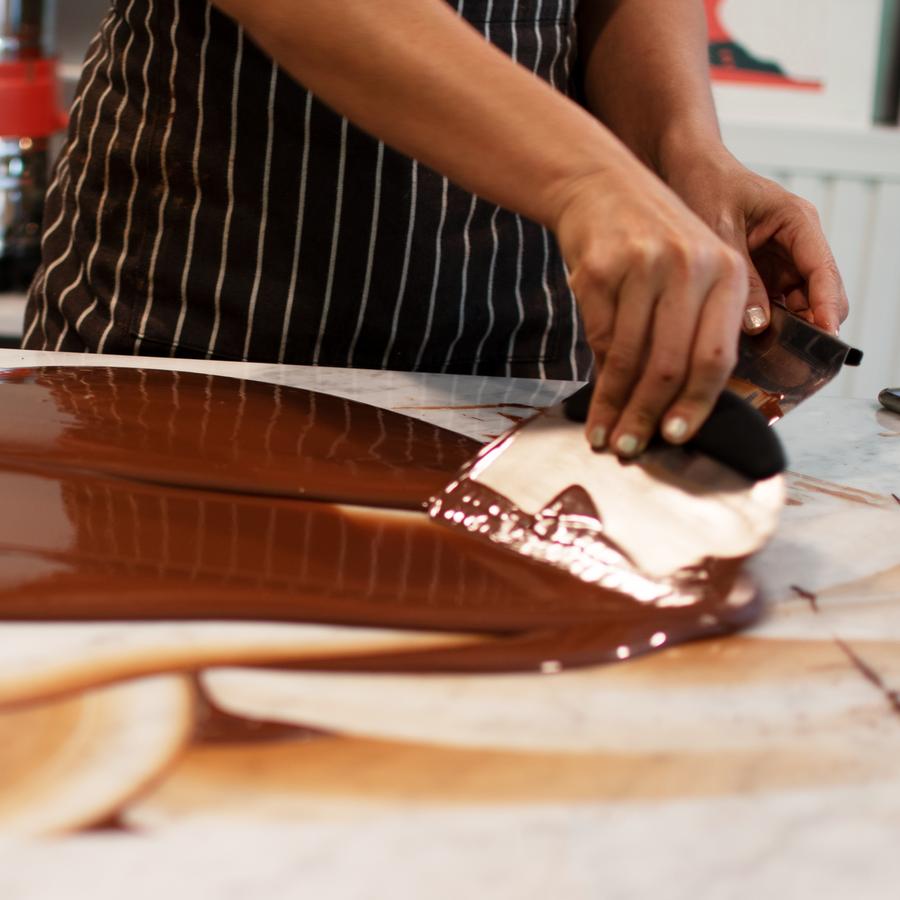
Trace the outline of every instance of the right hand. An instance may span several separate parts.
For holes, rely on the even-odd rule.
[[[627,172],[583,176],[567,188],[554,229],[570,274],[569,278],[597,364],[597,382],[587,421],[587,439],[596,450],[607,447],[622,457],[635,457],[644,449],[658,428],[669,442],[681,444],[690,439],[705,421],[736,363],[737,345],[748,294],[748,270],[744,259],[703,222],[660,180],[636,161]]]

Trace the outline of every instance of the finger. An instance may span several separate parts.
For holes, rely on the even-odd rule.
[[[654,303],[658,289],[655,276],[644,268],[634,267],[625,277],[616,300],[616,315],[612,338],[599,373],[588,421],[588,439],[596,450],[606,446],[638,378],[646,356]]]
[[[620,417],[611,439],[611,446],[623,455],[630,456],[641,452],[656,432],[662,416],[684,387],[700,308],[709,284],[696,283],[688,284],[675,282],[666,288],[656,308],[653,320],[651,346],[646,365]]]
[[[844,287],[836,266],[832,264],[813,271],[809,280],[809,306],[813,316],[814,324],[833,334],[838,334],[841,324],[847,316],[849,308]]]
[[[810,204],[803,202],[791,227],[781,230],[776,239],[785,245],[798,272],[806,282],[808,289],[809,304],[815,323],[826,330],[836,334],[848,311],[846,292],[837,266],[814,207]]]
[[[743,255],[747,265],[748,277],[748,297],[743,315],[742,326],[745,333],[753,335],[764,331],[768,326],[770,319],[770,306],[768,293],[762,278],[753,263],[745,249]]]
[[[805,288],[806,284],[804,279],[797,273],[792,261],[788,258],[782,259],[779,253],[755,253],[750,256],[751,262],[762,280],[769,297],[779,297],[799,288]]]
[[[579,305],[587,343],[592,350],[599,368],[603,358],[611,345],[616,316],[615,297],[613,291],[602,288],[595,288],[590,291],[588,301]]]
[[[812,324],[816,324],[814,314],[809,305],[809,301],[806,286],[791,290],[784,295],[784,304],[786,308],[796,316]]]
[[[728,239],[728,243],[742,256],[747,269],[748,293],[746,305],[743,316],[742,328],[748,334],[757,334],[767,329],[770,319],[770,305],[768,289],[765,280],[752,259],[748,245],[746,232],[742,225],[741,230],[733,232]]]
[[[787,309],[793,313],[798,314],[810,311],[809,302],[805,287],[798,287],[789,291],[784,294],[784,304]]]
[[[615,298],[618,286],[618,279],[611,278],[605,265],[598,264],[593,267],[585,266],[576,268],[568,277],[569,286],[576,298],[585,333],[585,337],[594,357],[594,378],[598,380],[605,363],[605,358],[611,344],[616,315]],[[590,443],[596,426],[591,411],[597,395],[596,384],[586,422],[586,435]]]
[[[673,443],[683,443],[693,437],[709,415],[736,363],[738,338],[745,306],[746,284],[742,279],[724,278],[713,287],[701,312],[699,325],[693,348],[686,385],[665,415],[663,431]]]

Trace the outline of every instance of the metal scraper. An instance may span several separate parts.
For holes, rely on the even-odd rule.
[[[595,453],[585,440],[583,422],[591,388],[582,389],[579,402],[557,405],[488,444],[430,504],[429,515],[441,523],[530,558],[556,566],[583,580],[612,587],[626,579],[670,580],[710,559],[742,559],[759,549],[774,531],[784,498],[783,459],[777,439],[766,426],[828,383],[844,364],[858,365],[862,354],[773,303],[770,329],[761,335],[741,337],[738,365],[725,395],[701,433],[688,445],[678,448],[657,440],[635,461],[624,461],[609,452]],[[750,458],[755,449],[766,457],[761,468]]]

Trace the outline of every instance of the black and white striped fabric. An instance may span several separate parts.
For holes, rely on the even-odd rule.
[[[317,100],[263,54],[234,22],[201,0],[115,0],[89,50],[71,117],[69,136],[48,195],[42,264],[30,292],[23,345],[28,348],[253,360],[303,364],[559,378],[584,377],[591,363],[555,240],[542,227],[467,193],[433,171],[372,139]],[[459,13],[501,49],[564,92],[568,90],[574,54],[574,0],[452,0]]]

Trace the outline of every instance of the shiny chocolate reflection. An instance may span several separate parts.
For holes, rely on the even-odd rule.
[[[265,495],[327,499],[370,505],[414,508],[446,482],[448,476],[474,454],[479,446],[475,441],[420,421],[361,403],[321,393],[220,376],[141,369],[49,367],[0,371],[0,459],[24,465],[94,471],[145,481]]]
[[[399,671],[544,669],[622,659],[676,642],[731,630],[752,620],[759,612],[758,597],[738,573],[738,562],[712,563],[704,578],[692,573],[683,605],[665,604],[666,592],[637,597],[625,590],[589,585],[553,568],[437,525],[415,510],[450,477],[473,444],[449,432],[348,401],[300,390],[223,378],[141,370],[72,368],[6,372],[0,385],[0,489],[8,513],[0,521],[0,618],[8,620],[265,620],[476,632],[484,635],[483,644],[313,661],[307,668]]]

